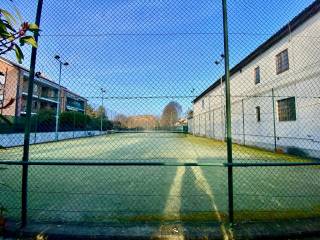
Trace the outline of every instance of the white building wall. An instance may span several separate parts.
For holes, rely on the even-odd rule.
[[[193,122],[193,118],[188,118],[187,122],[188,126],[188,133],[190,134],[194,134]]]
[[[233,141],[242,144],[257,146],[273,150],[276,142],[277,148],[289,152],[300,150],[314,157],[320,157],[320,67],[320,13],[307,21],[290,35],[283,39],[231,77],[232,125]],[[212,137],[216,139],[223,139],[225,132],[224,120],[225,113],[224,109],[225,99],[220,85],[199,100],[193,105],[194,115],[194,123],[193,134],[200,136]],[[279,121],[277,101],[289,97],[295,97],[296,103],[296,121]],[[288,48],[289,62],[289,70],[277,75],[276,70],[276,55]],[[254,81],[254,69],[259,66],[261,81],[258,85]],[[259,105],[261,112],[261,121],[257,122],[256,109]],[[272,97],[272,88],[274,92],[274,97]]]

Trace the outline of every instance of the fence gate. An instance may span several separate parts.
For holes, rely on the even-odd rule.
[[[0,164],[0,206],[5,219],[20,223],[22,227],[32,223],[98,224],[127,226],[145,224],[157,226],[155,233],[174,229],[174,234],[183,234],[188,225],[201,226],[203,233],[215,225],[224,238],[232,237],[232,223],[283,221],[319,217],[319,178],[318,167],[320,128],[317,119],[319,115],[319,47],[319,1],[285,1],[269,3],[262,1],[242,3],[234,0],[226,1],[209,0],[191,1],[166,0],[162,1],[63,1],[43,0],[35,1],[7,1],[3,8],[14,14],[19,22],[15,9],[19,9],[25,22],[37,23],[41,30],[35,37],[39,47],[21,46],[25,59],[19,64],[14,49],[1,53],[0,66],[1,95]]]

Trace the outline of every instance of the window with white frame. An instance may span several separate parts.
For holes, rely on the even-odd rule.
[[[296,108],[295,97],[291,97],[289,98],[288,98],[280,100],[277,101],[278,105],[278,115],[279,121],[295,121],[296,119]]]
[[[288,49],[285,50],[276,55],[276,70],[277,74],[279,74],[288,70],[289,70],[289,62]]]

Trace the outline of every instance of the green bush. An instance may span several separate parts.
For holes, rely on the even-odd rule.
[[[60,131],[70,131],[77,130],[75,131],[88,130],[100,130],[101,126],[101,119],[98,117],[91,117],[80,112],[63,112],[60,116]],[[113,125],[112,122],[104,118],[102,122],[102,126],[104,131],[107,130],[111,130]]]

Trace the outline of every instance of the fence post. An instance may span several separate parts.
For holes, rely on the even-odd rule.
[[[75,111],[73,111],[73,140],[75,137],[75,130],[76,126],[75,119]]]
[[[215,140],[215,118],[214,107],[212,110],[212,131],[213,137]]]
[[[21,203],[21,228],[25,227],[27,223],[27,193],[28,171],[29,149],[30,141],[31,119],[32,100],[33,92],[33,86],[35,74],[35,69],[37,53],[37,48],[32,47],[30,66],[29,78],[28,89],[27,103],[26,112],[26,120],[24,136],[23,156],[22,161],[23,162],[22,169],[22,180]],[[38,0],[36,18],[35,22],[40,28],[40,24],[43,2],[43,0]],[[35,41],[38,42],[39,33],[35,31],[34,35]]]
[[[192,128],[193,136],[195,136],[195,124],[196,120],[195,122],[195,117],[193,114],[192,119]]]
[[[278,151],[277,150],[277,141],[276,126],[275,110],[274,92],[274,90],[272,87],[272,101],[273,117],[273,127],[274,133],[273,131],[274,137],[274,152]]]
[[[87,127],[87,121],[86,108],[84,112],[85,120],[84,118],[84,123],[85,127],[84,125],[85,130],[84,128],[85,132],[85,136],[88,136]]]
[[[229,220],[229,224],[233,224],[234,217],[233,204],[233,179],[232,156],[232,143],[231,120],[231,106],[230,87],[230,83],[229,60],[229,51],[228,34],[228,30],[227,7],[227,0],[222,0],[223,16],[224,41],[224,49],[225,71],[225,84],[226,106],[226,110],[227,144],[227,149],[228,171],[228,200]]]
[[[199,128],[198,126],[199,130],[199,137],[201,134],[201,113],[199,113]]]
[[[207,137],[207,112],[205,112],[204,115],[205,118],[204,121],[205,119],[204,124],[205,124],[204,129],[204,136]]]
[[[246,145],[245,138],[245,121],[244,106],[244,99],[242,99],[242,122],[243,130],[242,128],[243,132],[243,145]]]
[[[209,110],[208,114],[209,120],[209,132],[208,137],[211,138],[212,136],[212,127],[211,120],[212,122],[211,111],[211,97],[209,94]]]

